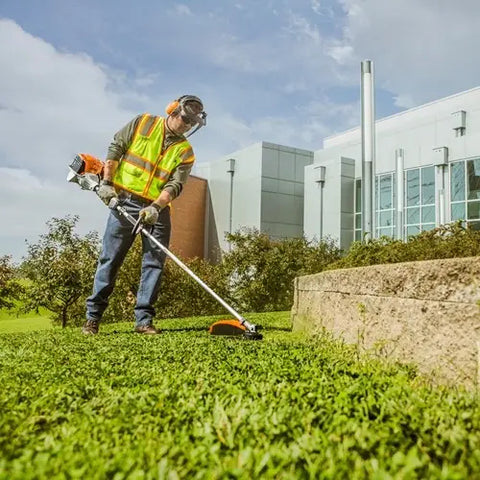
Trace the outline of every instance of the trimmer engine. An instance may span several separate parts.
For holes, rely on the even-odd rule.
[[[69,172],[67,176],[67,181],[79,184],[82,189],[87,190],[96,190],[98,187],[103,176],[104,163],[98,158],[88,154],[81,153],[76,155],[69,167]]]

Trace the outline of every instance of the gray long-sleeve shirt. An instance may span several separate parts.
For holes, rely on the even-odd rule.
[[[129,122],[114,135],[114,138],[109,147],[107,155],[107,160],[120,161],[132,143],[136,129],[143,115],[139,115]],[[184,165],[182,164],[172,171],[169,179],[163,189],[168,191],[173,199],[177,197],[181,192],[190,174],[194,162]],[[171,144],[185,140],[185,136],[178,136],[165,127],[165,136],[163,148],[165,151]]]

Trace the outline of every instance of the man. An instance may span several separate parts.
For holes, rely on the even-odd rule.
[[[190,134],[206,124],[206,116],[201,99],[192,95],[185,95],[166,106],[167,118],[147,114],[139,115],[116,133],[110,146],[104,168],[104,176],[97,193],[103,202],[108,205],[113,198],[117,198],[124,208],[135,218],[141,217],[144,225],[149,225],[153,236],[168,248],[171,227],[169,203],[180,194],[192,168],[195,158],[192,148],[185,135],[190,129],[195,128]],[[81,331],[85,334],[96,334],[103,314],[108,304],[108,299],[113,290],[117,274],[134,240],[131,223],[115,210],[110,210],[103,239],[103,245],[94,280],[93,293],[87,300],[86,321]],[[161,332],[152,324],[155,311],[153,306],[158,296],[165,254],[142,235],[142,262],[140,282],[135,305],[135,332],[143,334],[157,334]]]

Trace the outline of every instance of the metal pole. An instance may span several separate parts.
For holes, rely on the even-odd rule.
[[[324,189],[326,170],[326,166],[320,166],[314,168],[315,176],[315,181],[319,186],[319,228],[319,241],[321,241],[323,236],[323,221],[324,199]]]
[[[362,119],[361,126],[362,148],[362,194],[363,200],[362,205],[363,233],[362,238],[367,241],[373,238],[375,225],[374,216],[374,170],[375,146],[374,96],[373,63],[369,60],[365,60],[361,62],[361,99]]]
[[[234,181],[235,163],[235,159],[231,158],[226,161],[228,162],[227,173],[230,173],[230,185],[229,208],[229,227],[228,231],[230,235],[232,234],[233,204],[233,189]],[[231,251],[231,245],[229,241],[228,246]]]
[[[395,151],[396,159],[396,187],[397,192],[396,199],[396,238],[401,240],[405,237],[403,233],[404,229],[404,161],[404,151],[401,147]]]
[[[446,202],[445,187],[445,165],[437,165],[435,168],[436,181],[435,184],[437,199],[436,203],[437,207],[436,212],[436,228],[446,223],[446,210],[445,206]]]

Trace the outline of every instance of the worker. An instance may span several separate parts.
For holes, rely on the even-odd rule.
[[[170,217],[170,204],[181,192],[189,176],[195,159],[192,147],[186,138],[207,123],[202,100],[192,95],[185,95],[167,105],[165,117],[143,114],[136,117],[116,133],[108,151],[103,177],[97,192],[101,200],[107,205],[115,198],[136,220],[140,217],[156,239],[168,248],[171,228]],[[93,292],[86,302],[86,321],[81,329],[84,334],[96,334],[103,314],[108,305],[108,300],[113,290],[117,274],[134,240],[131,223],[115,209],[110,209],[93,286]],[[135,332],[148,335],[161,333],[153,324],[155,312],[154,305],[158,295],[166,255],[146,237],[142,235],[142,261],[140,281],[134,310],[135,316]]]

